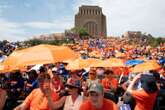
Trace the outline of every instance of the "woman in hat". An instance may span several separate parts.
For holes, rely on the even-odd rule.
[[[81,104],[83,101],[83,96],[81,94],[81,84],[80,80],[72,79],[74,78],[70,78],[67,80],[66,89],[69,95],[67,96],[63,96],[59,101],[55,102],[53,102],[51,96],[49,95],[49,91],[47,94],[49,106],[53,109],[58,109],[62,107],[62,106],[64,107],[63,110],[79,110],[79,108]]]

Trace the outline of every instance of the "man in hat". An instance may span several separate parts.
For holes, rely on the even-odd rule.
[[[92,83],[89,88],[89,99],[83,103],[82,104],[80,107],[80,110],[117,110],[117,105],[113,102],[110,100],[104,98],[104,90],[102,85],[98,83]]]

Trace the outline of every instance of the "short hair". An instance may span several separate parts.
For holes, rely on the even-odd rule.
[[[143,85],[141,85],[144,90],[148,93],[153,93],[157,91],[158,89],[156,84],[156,80],[154,76],[150,75],[143,74],[141,77],[141,84]]]
[[[113,74],[115,73],[111,70],[107,70],[103,73],[106,74]]]
[[[45,73],[47,71],[45,67],[43,66],[42,65],[39,69],[40,74],[41,72]]]
[[[39,74],[37,79],[39,80],[43,80],[46,79],[50,80],[50,75],[46,73],[44,74]]]

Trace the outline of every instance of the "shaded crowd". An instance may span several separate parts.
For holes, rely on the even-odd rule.
[[[122,71],[116,71],[109,67],[94,67],[79,69],[67,70],[67,62],[61,62],[53,64],[45,64],[32,66],[28,66],[26,71],[16,71],[0,74],[0,109],[9,110],[13,109],[16,110],[23,110],[27,109],[34,110],[49,110],[53,109],[62,110],[162,110],[165,108],[164,104],[165,96],[165,44],[161,44],[157,47],[153,48],[153,47],[141,45],[139,44],[129,45],[127,40],[121,39],[112,38],[110,39],[96,39],[82,40],[74,44],[67,45],[75,51],[79,53],[81,58],[84,59],[92,58],[105,60],[110,58],[114,58],[123,59],[125,62],[131,60],[141,60],[145,61],[152,60],[156,60],[161,68],[155,69],[151,69],[147,71],[133,73],[130,71],[120,70]],[[133,64],[128,66],[128,68],[134,67],[139,64]]]

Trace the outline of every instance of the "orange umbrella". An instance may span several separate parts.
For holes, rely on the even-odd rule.
[[[99,59],[94,59],[96,60],[92,62],[91,60],[92,63],[91,63],[90,67],[95,67],[93,68],[98,67],[104,67],[102,66],[103,60]]]
[[[67,69],[72,70],[78,69],[82,69],[90,67],[92,64],[96,64],[99,60],[98,59],[90,58],[88,59],[78,59],[73,61],[69,60],[71,61],[66,61],[68,62]]]
[[[93,66],[96,67],[125,67],[124,61],[121,59],[114,58],[110,58],[108,59],[103,61]]]
[[[78,57],[77,54],[68,47],[62,46],[45,45],[38,45],[36,46],[35,46],[21,50],[13,52],[4,62],[3,64],[6,65],[10,66],[13,65],[18,66],[22,65],[25,66],[39,64],[46,64],[58,62],[61,62],[68,59],[76,59]]]
[[[152,70],[156,70],[162,67],[156,62],[158,61],[155,60],[150,60],[146,62],[135,66],[135,67],[130,70],[130,71],[134,73],[147,71]]]
[[[119,57],[117,58],[121,57],[124,58],[122,57],[126,57],[125,53],[117,52],[115,55],[115,57]]]
[[[4,65],[0,64],[0,73],[4,71],[5,69]]]
[[[66,68],[70,70],[74,70],[81,69],[89,67],[90,64],[91,63],[83,59],[78,59],[73,61],[68,62],[68,64]]]
[[[24,66],[15,66],[13,65],[11,66],[0,64],[0,73],[2,73],[11,72],[15,70],[26,71],[28,69]]]
[[[98,51],[93,51],[89,53],[89,56],[92,57],[101,57],[102,56],[100,52]]]

